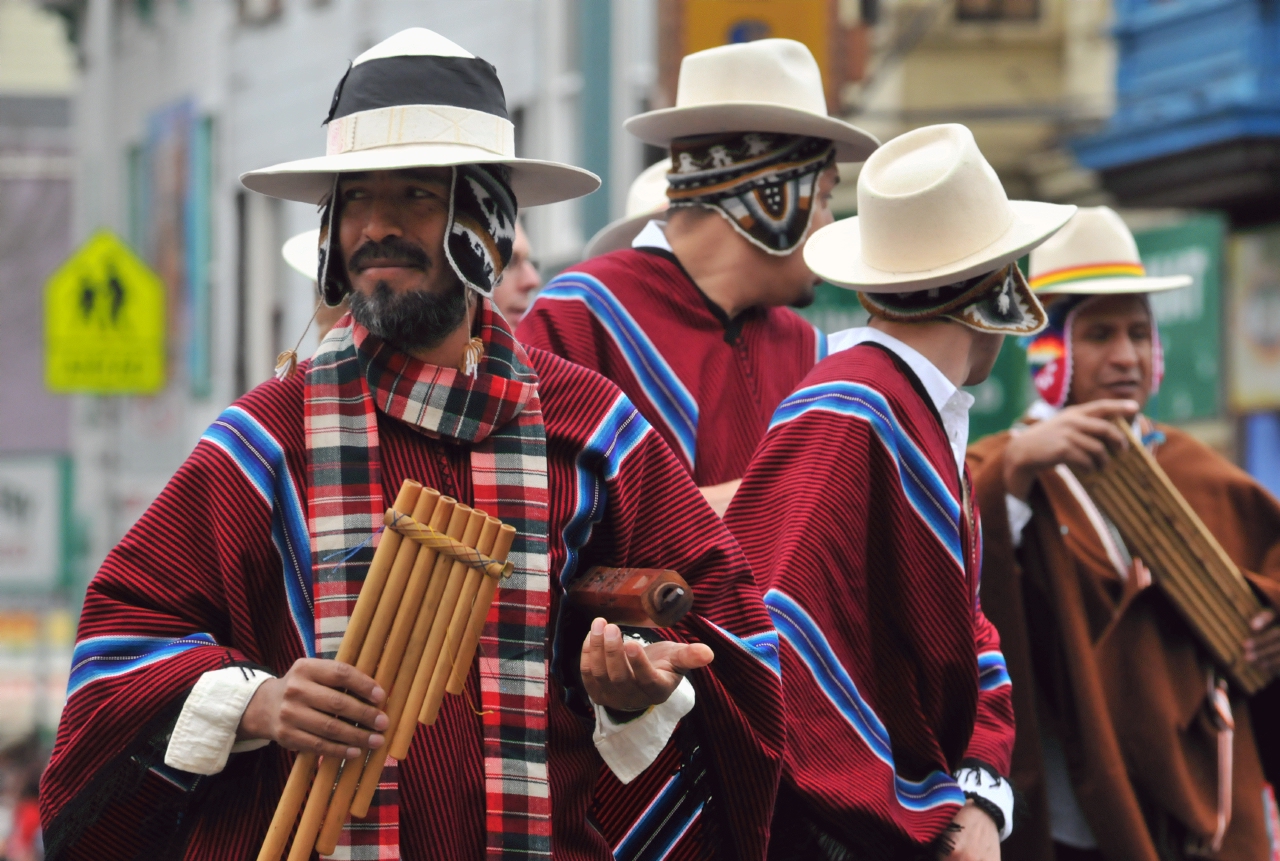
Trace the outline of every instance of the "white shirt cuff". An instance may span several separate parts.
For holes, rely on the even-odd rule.
[[[957,783],[963,792],[977,795],[999,808],[1005,819],[1000,829],[999,838],[1002,842],[1011,834],[1013,826],[1014,798],[1012,786],[1007,779],[998,778],[981,768],[962,768],[954,775]]]
[[[260,684],[274,677],[263,671],[237,666],[203,673],[185,702],[167,746],[164,762],[167,766],[189,773],[205,775],[217,774],[225,767],[230,753],[254,750],[270,744],[268,739],[252,739],[236,743],[236,733],[245,710]]]
[[[1005,500],[1008,520],[1013,546],[1016,548],[1021,546],[1023,531],[1032,518],[1033,512],[1028,503],[1010,494],[1006,494]]]
[[[653,763],[665,747],[680,720],[693,709],[696,699],[694,688],[688,679],[684,677],[665,703],[651,707],[639,717],[622,724],[614,723],[603,706],[595,705],[596,723],[593,740],[600,755],[621,783],[627,784]]]

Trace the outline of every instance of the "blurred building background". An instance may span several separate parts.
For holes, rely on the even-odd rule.
[[[318,223],[313,208],[247,194],[237,181],[244,170],[323,152],[322,120],[348,60],[402,27],[429,26],[495,64],[505,85],[521,156],[573,161],[604,177],[604,189],[581,201],[529,211],[526,222],[545,277],[577,259],[586,238],[623,211],[629,181],[665,153],[636,141],[621,129],[626,116],[673,103],[680,58],[687,52],[739,40],[781,35],[806,42],[825,71],[829,108],[887,138],[923,124],[967,123],[1013,197],[1118,206],[1135,231],[1150,270],[1193,274],[1194,287],[1158,298],[1170,374],[1152,412],[1192,430],[1280,490],[1280,51],[1280,11],[1268,0],[0,0],[0,672],[0,747],[40,730],[46,742],[60,704],[75,608],[89,576],[176,469],[212,418],[241,393],[269,377],[277,352],[292,346],[313,310],[314,287],[282,262],[282,240]],[[165,348],[160,384],[147,394],[52,393],[46,383],[46,301],[45,280],[89,238],[105,228],[158,274],[165,312],[156,319]],[[1010,341],[991,380],[976,391],[975,435],[1006,427],[1027,406],[1030,388],[1020,347]],[[806,315],[830,332],[865,320],[854,294],[825,286]],[[836,200],[840,215],[856,212],[856,169],[846,172]]]

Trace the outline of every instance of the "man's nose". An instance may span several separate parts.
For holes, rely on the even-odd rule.
[[[373,197],[368,212],[368,217],[363,231],[367,239],[375,242],[379,242],[390,236],[402,236],[403,232],[398,209],[391,200],[384,196],[378,195]]]
[[[1124,368],[1130,368],[1138,365],[1140,358],[1137,346],[1132,338],[1126,335],[1121,335],[1111,352],[1111,360],[1114,364]]]

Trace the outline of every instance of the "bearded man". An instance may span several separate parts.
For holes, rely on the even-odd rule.
[[[488,297],[511,258],[517,202],[534,205],[581,196],[599,185],[593,174],[563,165],[516,158],[501,85],[492,66],[429,30],[402,31],[356,59],[338,88],[328,115],[328,155],[245,174],[247,188],[323,205],[327,232],[318,281],[330,306],[348,296],[351,308],[300,372],[261,385],[222,414],[153,505],[106,560],[85,596],[67,704],[41,796],[49,858],[245,859],[260,846],[296,749],[347,760],[386,747],[386,692],[366,674],[333,660],[378,541],[383,511],[406,479],[414,479],[515,526],[511,576],[500,587],[462,696],[447,698],[433,727],[418,728],[406,758],[389,763],[367,818],[345,821],[334,858],[593,859],[711,856],[713,846],[739,858],[762,858],[782,737],[774,635],[742,555],[660,438],[611,382],[548,354],[521,347]],[[565,588],[594,564],[678,569],[697,592],[698,608],[662,640],[641,646],[601,619],[576,616],[564,602]]]
[[[579,264],[549,282],[519,326],[519,339],[599,372],[617,383],[664,437],[719,514],[724,511],[777,405],[826,353],[826,336],[784,306],[810,304],[817,279],[804,263],[802,245],[810,233],[831,222],[830,197],[839,178],[835,163],[862,161],[879,144],[872,135],[827,114],[820,69],[805,45],[793,40],[768,39],[699,51],[682,59],[675,107],[631,117],[625,127],[648,143],[672,148],[666,191],[670,206],[666,221],[650,221],[628,247]]]
[[[1135,552],[1089,496],[1073,472],[1099,469],[1128,444],[1115,419],[1125,420],[1262,598],[1273,606],[1280,597],[1280,504],[1249,476],[1181,430],[1152,422],[1142,412],[1163,376],[1162,349],[1148,294],[1188,286],[1189,276],[1147,277],[1132,235],[1115,211],[1102,207],[1082,210],[1061,232],[1031,254],[1031,284],[1046,295],[1050,325],[1027,349],[1040,399],[1012,430],[977,442],[967,455],[984,518],[983,606],[1000,633],[1013,684],[1018,733],[1012,763],[1012,779],[1025,794],[1029,816],[1006,846],[1006,858],[1031,861],[1167,861],[1195,857],[1265,861],[1274,857],[1277,819],[1267,776],[1280,777],[1280,751],[1269,737],[1280,723],[1280,686],[1273,684],[1250,702],[1228,684]],[[1254,621],[1257,634],[1244,644],[1245,655],[1270,674],[1280,670],[1280,634],[1269,610]]]

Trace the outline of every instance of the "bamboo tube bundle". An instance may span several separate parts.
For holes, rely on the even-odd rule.
[[[512,566],[506,561],[516,529],[416,482],[405,482],[385,520],[387,524],[335,658],[373,677],[388,695],[384,707],[389,720],[383,747],[357,759],[345,761],[303,753],[298,755],[258,856],[258,861],[279,861],[297,820],[289,861],[306,861],[314,850],[323,855],[333,853],[347,815],[365,816],[388,755],[400,760],[407,752],[419,716],[436,690],[435,679],[441,676],[439,700],[445,689],[461,694],[499,579],[510,575]]]
[[[1249,623],[1264,608],[1241,573],[1155,460],[1123,421],[1116,421],[1131,443],[1126,451],[1113,457],[1105,469],[1077,476],[1101,511],[1113,522],[1129,546],[1151,570],[1154,578],[1227,676],[1247,694],[1255,693],[1269,682],[1271,677],[1243,658],[1243,641],[1254,634]]]

